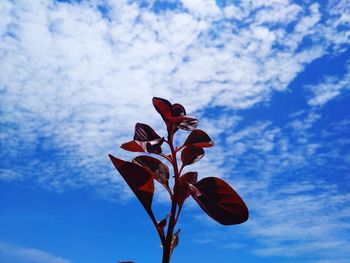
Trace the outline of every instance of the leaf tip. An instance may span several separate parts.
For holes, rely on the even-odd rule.
[[[124,163],[124,161],[113,156],[114,155],[109,154],[109,157],[112,162],[117,169],[119,169]]]

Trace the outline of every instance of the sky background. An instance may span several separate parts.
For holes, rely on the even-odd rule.
[[[180,218],[180,244],[174,253],[172,262],[210,263],[215,262],[294,262],[341,263],[350,262],[350,7],[349,1],[227,0],[159,0],[153,1],[65,0],[48,1],[40,0],[0,0],[0,263],[89,263],[133,260],[137,263],[161,261],[160,242],[149,218],[108,159],[108,153],[129,160],[137,155],[121,151],[119,146],[132,138],[136,121],[149,124],[161,135],[165,132],[161,118],[153,108],[151,100],[154,95],[183,104],[189,114],[199,119],[199,128],[206,130],[217,146],[206,150],[206,156],[190,168],[199,172],[199,177],[218,176],[229,182],[245,200],[250,211],[250,219],[242,225],[224,227],[209,219],[192,200],[187,202]],[[160,220],[170,208],[163,191],[158,187],[153,206]],[[179,132],[178,141],[186,138],[187,132]]]

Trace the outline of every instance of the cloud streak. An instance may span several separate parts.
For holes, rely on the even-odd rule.
[[[324,81],[315,85],[305,87],[313,93],[313,97],[308,100],[308,102],[311,106],[321,106],[342,94],[347,95],[350,88],[350,64],[348,64],[346,68],[346,73],[342,76],[325,76]]]
[[[23,262],[30,263],[70,263],[71,261],[48,253],[44,251],[32,248],[27,248],[19,247],[11,245],[4,243],[0,243],[0,258],[3,262],[12,263],[25,263]]]

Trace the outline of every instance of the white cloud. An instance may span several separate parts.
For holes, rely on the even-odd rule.
[[[330,14],[337,16],[339,16],[340,23],[345,24],[349,24],[350,22],[350,7],[349,3],[345,0],[341,0],[337,1],[336,0],[332,0],[328,2],[328,6],[329,4]]]
[[[44,251],[32,248],[27,248],[19,247],[11,245],[4,243],[0,243],[0,261],[8,263],[67,263],[72,262],[68,260],[48,253]]]
[[[204,215],[197,215],[193,217],[210,229],[204,232],[202,237],[207,240],[210,233],[215,232],[216,236],[212,238],[214,244],[224,244],[237,241],[226,231],[232,231],[232,236],[240,235],[238,240],[244,243],[244,238],[251,237],[257,245],[245,249],[263,257],[276,256],[301,258],[306,261],[315,262],[322,259],[333,263],[339,258],[343,258],[346,263],[347,253],[350,247],[350,241],[348,237],[350,212],[347,205],[350,197],[344,186],[349,184],[349,160],[346,156],[350,141],[344,134],[348,129],[349,122],[347,119],[328,123],[324,125],[323,117],[318,110],[312,109],[308,111],[300,111],[290,115],[286,124],[278,126],[270,121],[260,121],[244,127],[233,125],[233,129],[218,125],[215,132],[223,134],[222,138],[227,138],[222,144],[227,145],[214,155],[224,157],[223,163],[229,163],[222,172],[224,176],[243,198],[246,202],[250,210],[250,220],[242,225],[223,230]],[[323,122],[322,128],[314,128],[319,126]],[[336,182],[341,179],[341,186]]]
[[[18,180],[23,179],[23,175],[14,171],[15,170],[9,169],[1,169],[0,167],[0,179],[5,180],[3,181],[7,181]]]
[[[109,151],[118,154],[117,146],[132,136],[134,122],[146,122],[160,129],[159,118],[151,106],[151,97],[160,96],[183,103],[191,113],[204,107],[217,105],[237,109],[251,107],[262,101],[268,101],[271,90],[285,90],[289,83],[305,64],[322,55],[324,51],[318,47],[309,49],[312,55],[302,59],[306,51],[293,49],[286,51],[274,46],[283,44],[287,35],[287,49],[292,42],[295,47],[300,45],[302,37],[293,38],[294,33],[288,34],[283,29],[285,24],[295,20],[296,26],[308,23],[308,28],[317,27],[317,10],[308,15],[296,5],[283,1],[276,5],[284,10],[290,8],[292,14],[288,21],[283,18],[275,29],[260,25],[265,15],[255,16],[251,14],[257,7],[260,11],[274,9],[276,3],[259,3],[234,7],[245,9],[247,27],[238,28],[235,23],[225,22],[225,13],[210,1],[202,2],[199,9],[188,2],[183,3],[191,12],[154,13],[148,9],[141,9],[136,3],[108,2],[108,20],[102,17],[96,6],[99,1],[76,4],[58,3],[54,4],[43,1],[25,1],[14,3],[5,0],[1,4],[1,27],[2,32],[0,53],[2,70],[0,74],[2,122],[3,128],[1,134],[5,145],[2,155],[7,157],[7,163],[22,174],[57,190],[63,190],[65,186],[92,185],[110,181],[117,183],[114,173],[108,169],[106,155]],[[15,158],[23,159],[42,147],[48,151],[59,151],[60,163],[43,162],[42,156],[31,157],[26,167],[17,167],[8,163]],[[67,166],[82,173],[75,178],[66,177],[65,172]],[[297,17],[304,16],[314,23],[296,22]],[[314,30],[297,31],[297,36],[305,36]],[[39,168],[47,173],[32,172]],[[270,23],[274,23],[280,18],[276,17]],[[217,27],[217,21],[224,24]],[[55,179],[50,178],[56,172]]]
[[[314,106],[321,106],[325,104],[329,101],[347,92],[350,88],[350,64],[348,64],[346,72],[343,76],[329,76],[325,77],[323,82],[313,85],[306,86],[306,89],[310,91],[314,95],[308,101],[309,105]]]
[[[254,22],[258,24],[269,23],[282,23],[286,24],[290,23],[294,21],[298,18],[298,14],[302,11],[302,7],[298,5],[289,3],[288,1],[280,1],[283,2],[279,4],[275,3],[270,3],[272,4],[267,6],[270,8],[263,9],[258,12],[256,16],[256,22]]]
[[[216,5],[215,1],[207,0],[183,0],[181,1],[183,5],[183,6],[196,16],[206,19],[217,19],[220,14],[220,10],[218,6]]]

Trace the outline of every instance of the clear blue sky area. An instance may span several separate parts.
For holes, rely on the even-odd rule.
[[[147,123],[163,136],[165,131],[161,118],[152,106],[152,96],[162,97],[184,105],[188,114],[199,118],[199,127],[207,132],[215,143],[215,147],[206,149],[204,158],[186,171],[198,171],[199,177],[218,176],[230,183],[246,202],[250,212],[250,219],[242,225],[222,226],[208,217],[192,199],[186,203],[177,227],[181,229],[180,242],[173,255],[172,262],[208,263],[285,262],[350,263],[350,193],[350,4],[345,0],[313,1],[213,1],[205,0],[115,1],[104,0],[0,1],[0,263],[85,263],[131,261],[138,263],[161,262],[160,241],[147,214],[109,161],[109,153],[126,160],[134,158],[138,154],[126,153],[118,146],[132,139],[135,122]],[[164,191],[157,185],[152,207],[160,221],[169,211],[170,204]],[[188,132],[180,131],[175,142],[184,140]]]

